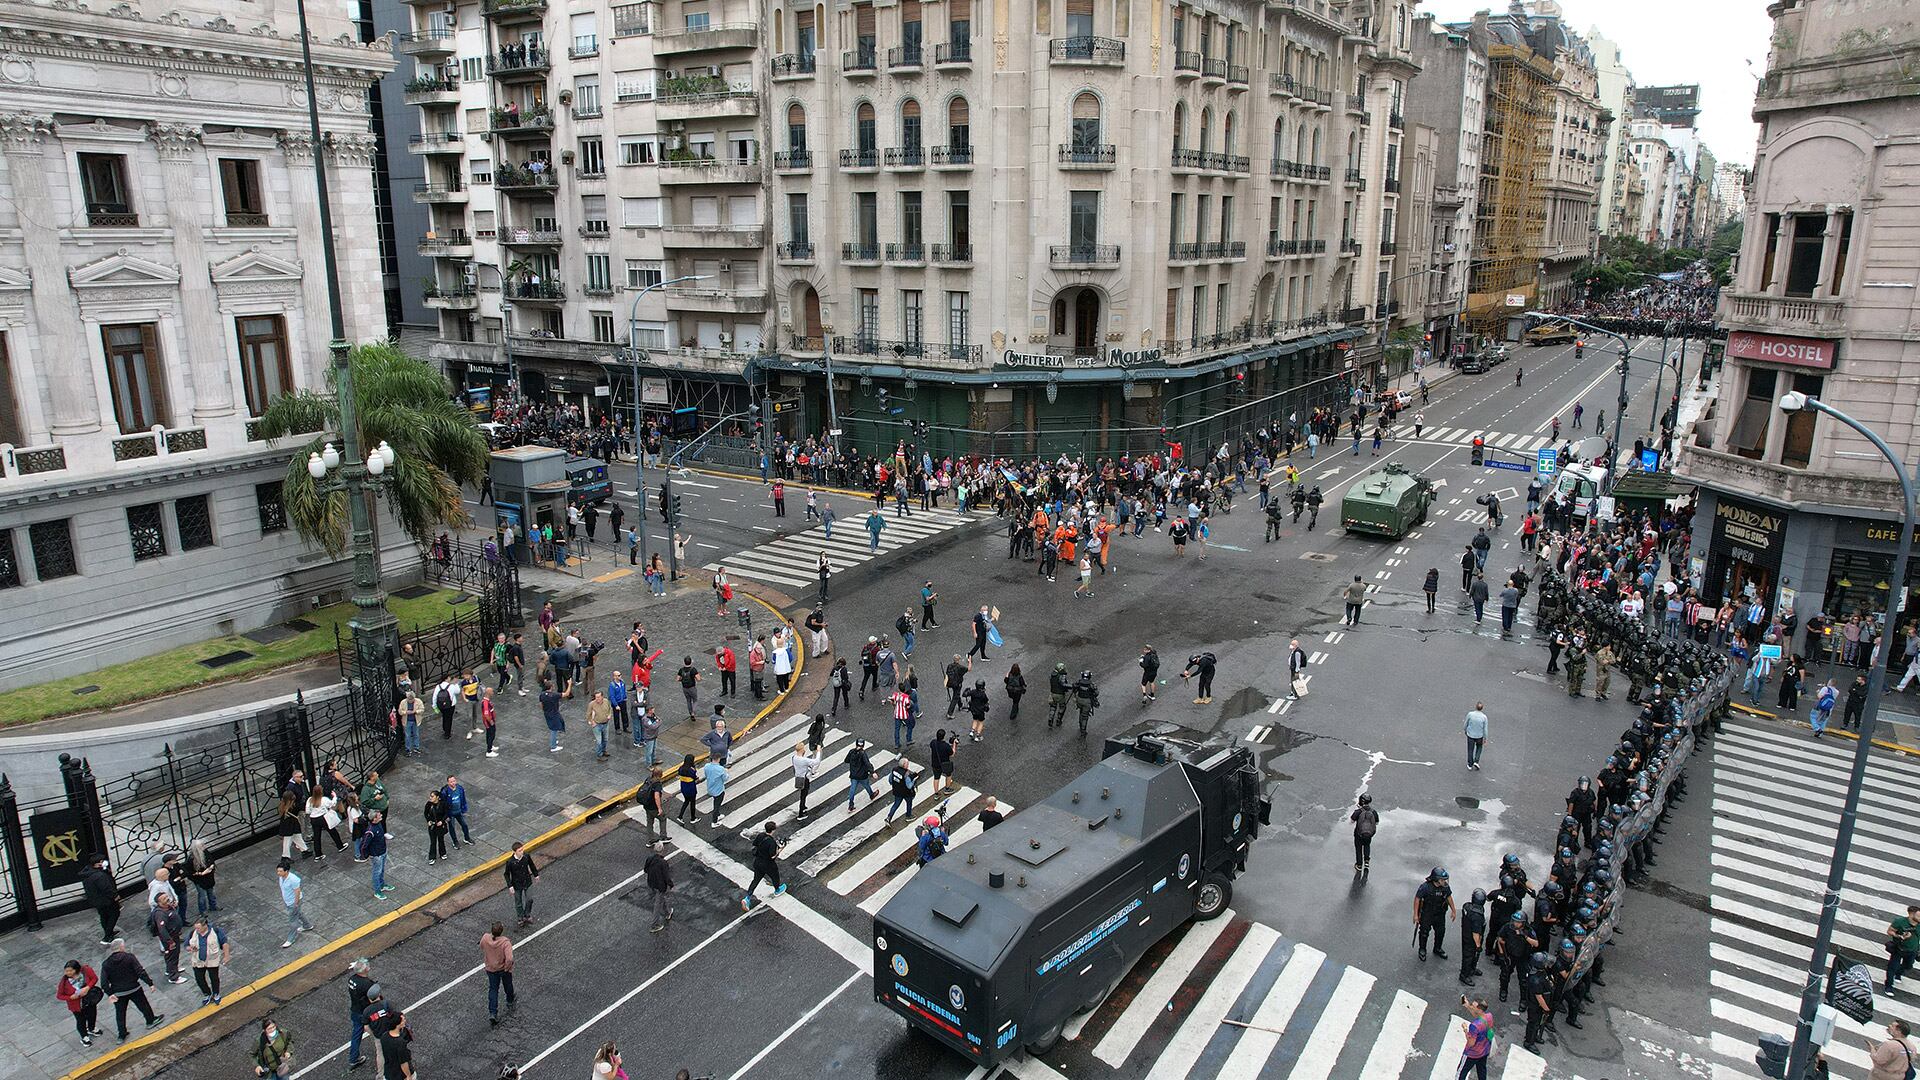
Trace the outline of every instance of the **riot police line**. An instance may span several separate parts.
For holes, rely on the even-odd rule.
[[[1591,1001],[1593,986],[1604,986],[1604,950],[1620,930],[1624,886],[1642,881],[1670,805],[1685,798],[1685,761],[1726,716],[1733,673],[1726,657],[1695,641],[1665,639],[1602,598],[1571,587],[1563,573],[1549,566],[1541,576],[1537,624],[1542,634],[1568,633],[1579,652],[1609,646],[1634,683],[1629,697],[1643,707],[1597,774],[1580,777],[1568,800],[1553,847],[1554,863],[1537,889],[1516,854],[1505,854],[1495,891],[1475,890],[1461,917],[1461,983],[1472,986],[1482,948],[1499,968],[1499,1001],[1508,1001],[1511,982],[1519,981],[1527,1019],[1524,1046],[1534,1051],[1563,1009],[1568,1026],[1578,1028],[1580,1010]],[[1444,941],[1444,922],[1453,905],[1446,869],[1437,866],[1415,894],[1416,944],[1424,961],[1429,931]],[[1524,905],[1531,897],[1534,916],[1528,920]]]

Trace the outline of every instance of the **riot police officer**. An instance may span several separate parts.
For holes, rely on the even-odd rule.
[[[1521,984],[1525,1002],[1527,1020],[1523,1046],[1529,1051],[1537,1051],[1543,1034],[1546,1018],[1552,1011],[1550,1002],[1554,987],[1554,979],[1549,967],[1549,958],[1544,952],[1535,952],[1528,960],[1528,970]]]
[[[1566,815],[1578,821],[1583,843],[1591,844],[1593,833],[1593,822],[1597,798],[1597,794],[1589,777],[1581,776],[1578,780],[1576,786],[1568,795],[1566,805]]]
[[[1569,645],[1565,661],[1568,695],[1572,697],[1583,697],[1582,687],[1584,683],[1587,663],[1587,658],[1583,640],[1576,636]]]
[[[1313,531],[1317,522],[1318,513],[1325,500],[1317,484],[1307,493],[1306,502],[1310,513],[1308,530]]]
[[[1305,510],[1307,501],[1306,489],[1299,487],[1295,487],[1290,494],[1290,500],[1293,512],[1292,522],[1297,524]]]
[[[1072,684],[1065,662],[1057,662],[1049,677],[1049,699],[1048,728],[1052,728],[1063,724],[1067,709],[1068,699],[1072,692]]]
[[[1093,711],[1099,704],[1097,687],[1094,683],[1090,670],[1083,670],[1072,688],[1074,698],[1078,713],[1079,733],[1086,736],[1089,719]]]
[[[1443,867],[1436,866],[1416,891],[1413,912],[1418,959],[1424,962],[1427,956],[1429,935],[1433,937],[1433,952],[1436,957],[1446,959],[1447,955],[1444,951],[1445,923],[1456,917],[1456,907],[1453,900],[1447,872]]]
[[[1471,986],[1480,972],[1478,961],[1484,947],[1487,927],[1486,912],[1487,897],[1485,891],[1476,889],[1460,914],[1461,962],[1459,980],[1461,984]]]
[[[1284,513],[1281,502],[1277,499],[1269,502],[1266,507],[1265,522],[1265,542],[1271,542],[1279,538],[1284,518]],[[1296,510],[1296,521],[1298,516],[1298,510]],[[1298,488],[1295,495],[1298,497]]]
[[[1510,980],[1517,974],[1524,976],[1524,962],[1537,948],[1538,944],[1527,924],[1524,912],[1514,910],[1506,922],[1500,926],[1493,943],[1493,955],[1500,972],[1499,1001],[1508,1001]]]

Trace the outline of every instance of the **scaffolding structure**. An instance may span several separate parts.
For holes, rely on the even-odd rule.
[[[1485,135],[1481,159],[1475,237],[1466,321],[1471,332],[1492,337],[1501,337],[1506,319],[1516,312],[1507,305],[1507,297],[1520,294],[1531,305],[1547,220],[1547,202],[1544,184],[1549,163],[1554,108],[1552,92],[1558,78],[1553,64],[1523,45],[1491,44],[1488,49],[1489,68]]]

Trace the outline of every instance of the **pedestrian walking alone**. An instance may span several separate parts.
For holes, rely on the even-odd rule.
[[[531,889],[539,879],[539,870],[531,854],[525,851],[524,842],[514,841],[510,855],[503,868],[503,876],[513,894],[517,924],[521,928],[532,922],[533,900],[530,895]]]
[[[1350,627],[1359,625],[1361,612],[1366,598],[1366,587],[1360,575],[1355,575],[1351,583],[1342,590],[1344,605],[1343,623]]]
[[[503,989],[508,1007],[515,1005],[516,997],[513,976],[514,957],[512,944],[502,924],[496,921],[479,941],[488,984],[487,997],[490,1026],[499,1025],[499,997]]]
[[[429,844],[427,861],[429,865],[435,864],[439,859],[448,857],[447,842],[449,830],[447,806],[436,789],[429,793],[423,812]]]
[[[165,1014],[155,1013],[148,1000],[145,990],[156,986],[145,968],[128,948],[124,938],[116,938],[111,944],[111,952],[100,968],[100,985],[105,995],[114,1002],[118,1041],[124,1042],[129,1035],[126,1020],[129,1006],[136,1007],[145,1020],[147,1028],[151,1029],[165,1019]]]
[[[1358,798],[1356,807],[1349,816],[1353,824],[1353,837],[1355,857],[1354,870],[1363,872],[1370,869],[1370,859],[1371,845],[1378,828],[1379,814],[1372,806],[1372,797],[1368,794],[1361,794]]]
[[[657,933],[665,929],[672,916],[670,893],[674,886],[670,865],[659,844],[654,844],[643,866],[652,900],[653,918],[651,932]]]
[[[1477,772],[1480,768],[1481,756],[1488,733],[1488,719],[1483,702],[1476,702],[1475,706],[1466,714],[1464,728],[1467,745],[1467,768]]]
[[[676,819],[697,823],[698,816],[695,807],[699,790],[700,770],[692,753],[684,754],[683,761],[675,773],[682,805],[676,815]]]
[[[806,804],[813,780],[818,773],[822,762],[821,754],[817,751],[810,751],[805,740],[796,743],[791,758],[791,764],[794,774],[794,784],[800,795],[797,814],[803,817],[807,812]]]
[[[251,1055],[256,1077],[285,1078],[290,1075],[293,1062],[292,1055],[292,1040],[277,1024],[273,1018],[269,1017],[262,1021],[260,1033]]]
[[[777,822],[770,820],[765,823],[763,831],[755,836],[753,842],[752,877],[741,903],[743,910],[751,909],[754,902],[754,892],[763,879],[774,886],[773,895],[777,896],[786,892],[786,886],[782,883],[777,860],[785,845],[776,835]]]
[[[231,948],[224,929],[212,926],[206,915],[199,915],[184,942],[183,951],[193,971],[195,980],[203,995],[202,1005],[222,1003],[221,970],[230,961]]]
[[[316,929],[305,915],[301,907],[303,896],[302,879],[292,871],[291,859],[282,858],[278,863],[276,871],[283,907],[288,920],[289,927],[287,940],[282,943],[281,948],[291,948],[299,932],[309,932]]]

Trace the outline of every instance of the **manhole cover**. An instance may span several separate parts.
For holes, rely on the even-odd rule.
[[[313,623],[301,618],[297,618],[286,621],[283,625],[298,632],[307,632],[318,628],[318,624]]]
[[[1304,560],[1322,562],[1329,562],[1334,561],[1338,557],[1333,554],[1321,552],[1306,552],[1299,557]]]
[[[233,650],[197,661],[200,665],[211,669],[215,669],[230,665],[254,657],[253,653],[243,650]]]
[[[257,644],[268,644],[296,636],[300,632],[284,624],[264,627],[241,635]]]
[[[436,590],[423,584],[417,584],[398,591],[391,595],[401,599],[416,599],[432,595]]]
[[[97,692],[102,688],[96,684],[91,684],[76,688],[71,692],[77,696],[82,696]]]

